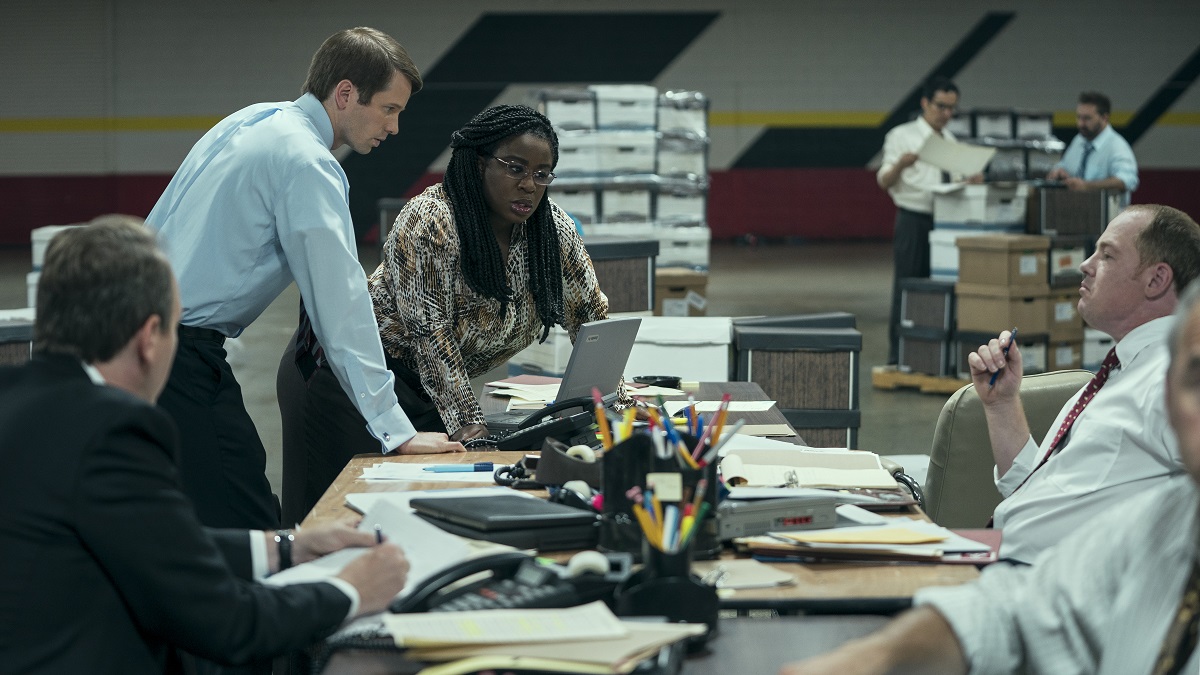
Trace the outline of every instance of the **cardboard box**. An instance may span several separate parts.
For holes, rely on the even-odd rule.
[[[1011,110],[975,110],[972,114],[974,125],[974,138],[999,138],[1008,139],[1014,137],[1013,128],[1013,115]]]
[[[959,264],[959,254],[956,242],[964,237],[994,235],[1002,232],[993,227],[981,228],[963,227],[935,229],[929,234],[930,248],[930,280],[954,282],[958,280]],[[1020,233],[1020,225],[1009,225],[1007,232]]]
[[[901,315],[900,324],[902,328],[927,328],[939,330],[947,333],[955,328],[955,303],[954,286],[952,282],[927,279],[906,278],[900,280],[901,294]]]
[[[1026,218],[1026,189],[1022,186],[1001,187],[996,185],[968,184],[958,190],[945,194],[935,194],[933,217],[936,228],[971,226],[975,227],[990,226],[1002,229],[1023,224]]]
[[[1047,288],[1049,238],[1044,236],[1006,234],[960,238],[956,242],[959,250],[959,283]]]
[[[54,236],[63,231],[69,229],[82,226],[82,224],[74,224],[70,225],[52,225],[35,228],[31,232],[32,260],[32,268],[35,272],[40,271],[42,266],[46,249],[50,241]]]
[[[587,88],[595,94],[597,127],[601,129],[612,128],[655,128],[658,99],[658,92],[654,86],[644,85],[592,85]]]
[[[540,343],[535,341],[528,347],[509,359],[511,373],[516,366],[521,372],[560,377],[564,372],[569,360],[573,347],[568,334],[560,326],[554,326],[550,331],[545,342]]]
[[[557,128],[564,129],[596,129],[596,108],[594,96],[591,92],[579,92],[556,94],[552,92],[546,93],[541,102],[544,113]]]
[[[689,269],[669,268],[660,268],[655,271],[655,316],[691,317],[705,316],[707,307],[706,292],[707,274]]]
[[[957,327],[958,331],[978,331],[997,335],[1000,331],[1017,327],[1020,334],[1045,334],[1049,332],[1048,288],[1044,285],[1040,287],[1007,287],[984,284],[969,284],[960,282],[956,285]]]
[[[1077,288],[1082,281],[1083,276],[1080,267],[1094,248],[1096,238],[1085,236],[1052,237],[1048,257],[1049,285],[1054,288]]]
[[[567,132],[559,132],[559,161],[555,168],[555,173],[562,176],[579,175],[593,176],[598,172],[597,164],[596,133],[591,131],[583,131]]]
[[[641,173],[650,174],[655,171],[655,155],[657,139],[654,130],[638,131],[602,131],[597,132],[595,140],[596,156],[596,170],[602,174],[620,174]]]
[[[647,186],[631,186],[627,188],[617,188],[608,184],[600,194],[600,218],[605,222],[627,222],[632,221],[641,222],[650,221],[652,213],[652,192]]]
[[[656,264],[661,267],[684,267],[705,273],[708,269],[711,232],[707,226],[673,226],[660,224],[655,228],[656,236],[659,242],[659,252]]]
[[[640,375],[677,375],[686,381],[729,381],[732,326],[730,317],[643,317],[635,343],[624,371],[627,379]]]
[[[707,195],[704,191],[698,190],[690,192],[659,191],[656,197],[655,220],[666,223],[692,223],[703,224],[706,220]]]
[[[584,225],[592,224],[599,220],[598,198],[597,192],[591,188],[575,189],[568,188],[564,189],[556,189],[553,194],[551,200],[561,208]]]
[[[1079,295],[1076,290],[1069,291],[1053,291],[1048,297],[1047,308],[1048,312],[1047,323],[1051,342],[1069,341],[1074,342],[1083,342],[1083,321],[1077,310]]]
[[[1014,115],[1015,131],[1016,138],[1031,139],[1039,139],[1048,138],[1053,135],[1053,114],[1049,112],[1037,111],[1016,111]]]
[[[1082,367],[1082,339],[1070,341],[1056,341],[1052,340],[1047,351],[1047,371],[1078,369]]]

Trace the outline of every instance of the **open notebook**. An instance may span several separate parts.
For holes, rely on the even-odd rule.
[[[878,455],[870,452],[808,449],[798,446],[794,449],[778,450],[771,449],[737,450],[729,452],[721,462],[721,472],[726,484],[732,487],[804,487],[827,488],[872,488],[895,489],[897,484],[893,477],[882,467]]]

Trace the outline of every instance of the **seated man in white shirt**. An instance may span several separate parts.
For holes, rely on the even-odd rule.
[[[1081,265],[1084,275],[1077,309],[1087,324],[1112,336],[1117,363],[1108,369],[1107,381],[1093,393],[1091,383],[1068,401],[1040,445],[1031,437],[1019,394],[1023,363],[1017,345],[1004,354],[1009,338],[1007,331],[968,357],[973,381],[984,407],[995,463],[996,485],[1005,500],[995,509],[994,526],[1004,531],[1000,557],[1027,563],[1105,508],[1141,492],[1184,469],[1173,436],[1167,428],[1162,391],[1167,362],[1166,335],[1179,293],[1200,273],[1200,227],[1184,213],[1166,206],[1140,205],[1129,207],[1111,222],[1099,240],[1095,254]],[[1087,407],[1076,409],[1081,398]]]
[[[1188,473],[1149,485],[1137,496],[1102,513],[1037,560],[1036,566],[992,565],[971,585],[925,589],[916,596],[917,609],[903,614],[880,631],[823,656],[783,667],[782,675],[861,675],[891,673],[1009,673],[1014,672],[1122,675],[1133,673],[1200,673],[1200,653],[1194,649],[1200,583],[1200,364],[1200,285],[1193,285],[1182,299],[1169,340],[1171,355],[1164,402]]]

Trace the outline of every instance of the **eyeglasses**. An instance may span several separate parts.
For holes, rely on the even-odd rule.
[[[949,104],[936,101],[930,101],[930,105],[942,111],[954,113],[957,109],[957,106],[954,104]]]
[[[509,177],[517,181],[521,181],[531,175],[530,169],[526,166],[516,161],[508,160],[492,155],[486,155],[502,164],[505,168],[505,174]],[[535,184],[541,186],[547,186],[551,184],[557,176],[554,173],[541,170],[536,170],[532,171],[532,179]]]

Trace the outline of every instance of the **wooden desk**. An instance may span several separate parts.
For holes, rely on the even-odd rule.
[[[774,673],[785,663],[818,655],[829,651],[852,639],[864,636],[882,627],[888,619],[880,616],[806,616],[771,619],[721,619],[717,636],[709,642],[705,651],[687,658],[682,670],[690,675],[726,675],[730,673]],[[420,666],[405,660],[401,653],[385,653],[349,650],[336,653],[324,671],[324,675],[377,675],[418,672]]]
[[[796,576],[797,585],[770,589],[741,590],[721,601],[722,607],[730,609],[757,609],[829,613],[892,613],[908,607],[915,590],[928,586],[962,584],[979,576],[977,570],[969,565],[846,563],[772,563],[778,568]],[[446,463],[490,461],[500,464],[513,464],[526,452],[465,452],[453,455],[385,456],[377,454],[355,456],[304,520],[305,526],[350,516],[354,512],[345,506],[345,496],[350,493],[400,491],[466,486],[462,483],[391,481],[368,482],[360,479],[363,469],[379,462],[422,463]],[[723,392],[730,392],[735,400],[763,400],[765,396],[756,384],[748,382],[703,383],[697,394],[697,400],[717,400]],[[731,413],[732,418],[744,417],[749,423],[762,424],[787,423],[781,412],[774,408],[761,412]],[[485,408],[500,404],[493,400],[483,402]]]

